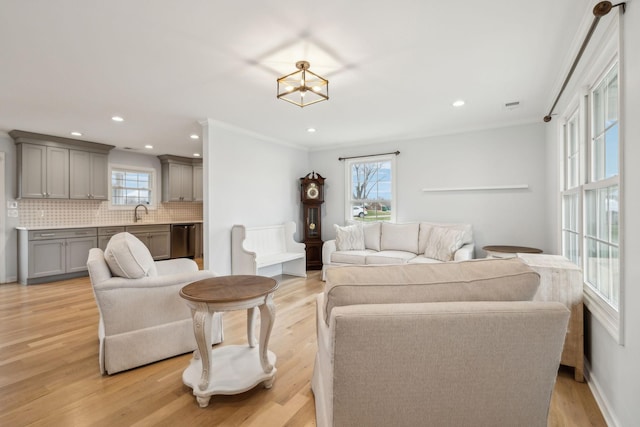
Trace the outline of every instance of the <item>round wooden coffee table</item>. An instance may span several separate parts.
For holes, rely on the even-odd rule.
[[[481,249],[486,250],[488,258],[508,258],[515,257],[517,253],[541,254],[540,253],[544,252],[540,249],[529,247],[520,246],[502,245],[488,245],[490,246],[485,246]]]
[[[276,356],[267,348],[275,316],[275,306],[273,302],[273,293],[278,287],[278,283],[272,278],[248,275],[224,276],[205,279],[187,285],[181,289],[180,294],[192,311],[194,332],[198,348],[194,353],[189,365],[183,373],[183,383],[193,389],[194,394],[200,407],[206,407],[212,395],[219,394],[237,394],[248,390],[263,382],[266,389],[271,387],[277,370],[275,366]],[[213,314],[219,312],[247,309],[247,324],[248,345],[231,345],[212,349],[210,328]],[[259,343],[257,349],[254,334],[254,316],[256,308],[261,312]]]

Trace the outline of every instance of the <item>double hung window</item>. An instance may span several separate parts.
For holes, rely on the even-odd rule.
[[[111,207],[131,207],[139,204],[148,205],[153,205],[155,173],[153,169],[122,167],[113,166],[111,169]]]
[[[346,161],[346,181],[345,185],[346,193],[346,205],[345,219],[360,221],[395,221],[395,155],[350,159]]]
[[[618,65],[617,60],[592,84],[579,106],[568,118],[563,125],[564,149],[564,185],[561,193],[562,207],[562,254],[583,268],[585,289],[585,301],[590,311],[596,315],[613,336],[620,340],[620,318],[621,289],[620,270],[620,238],[621,234],[620,219],[620,161],[621,143],[619,135],[619,90]]]

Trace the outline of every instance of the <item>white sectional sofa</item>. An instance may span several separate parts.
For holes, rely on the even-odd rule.
[[[326,241],[323,246],[323,281],[325,277],[326,269],[333,266],[354,265],[413,264],[468,260],[474,258],[474,248],[472,226],[468,224],[436,223],[426,222],[399,224],[383,222],[363,222],[341,227],[334,225],[337,239]]]

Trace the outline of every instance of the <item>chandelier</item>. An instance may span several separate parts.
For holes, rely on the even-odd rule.
[[[328,80],[310,71],[309,68],[310,64],[306,61],[298,61],[296,64],[297,71],[277,79],[277,98],[291,103],[298,106],[303,107],[329,99],[328,92]]]

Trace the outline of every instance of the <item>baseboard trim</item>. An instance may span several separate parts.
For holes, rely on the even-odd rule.
[[[584,369],[585,379],[607,424],[610,427],[620,427],[621,425],[616,418],[614,414],[611,410],[611,405],[602,391],[602,389],[596,377],[592,374],[589,361],[585,358],[584,363]]]

